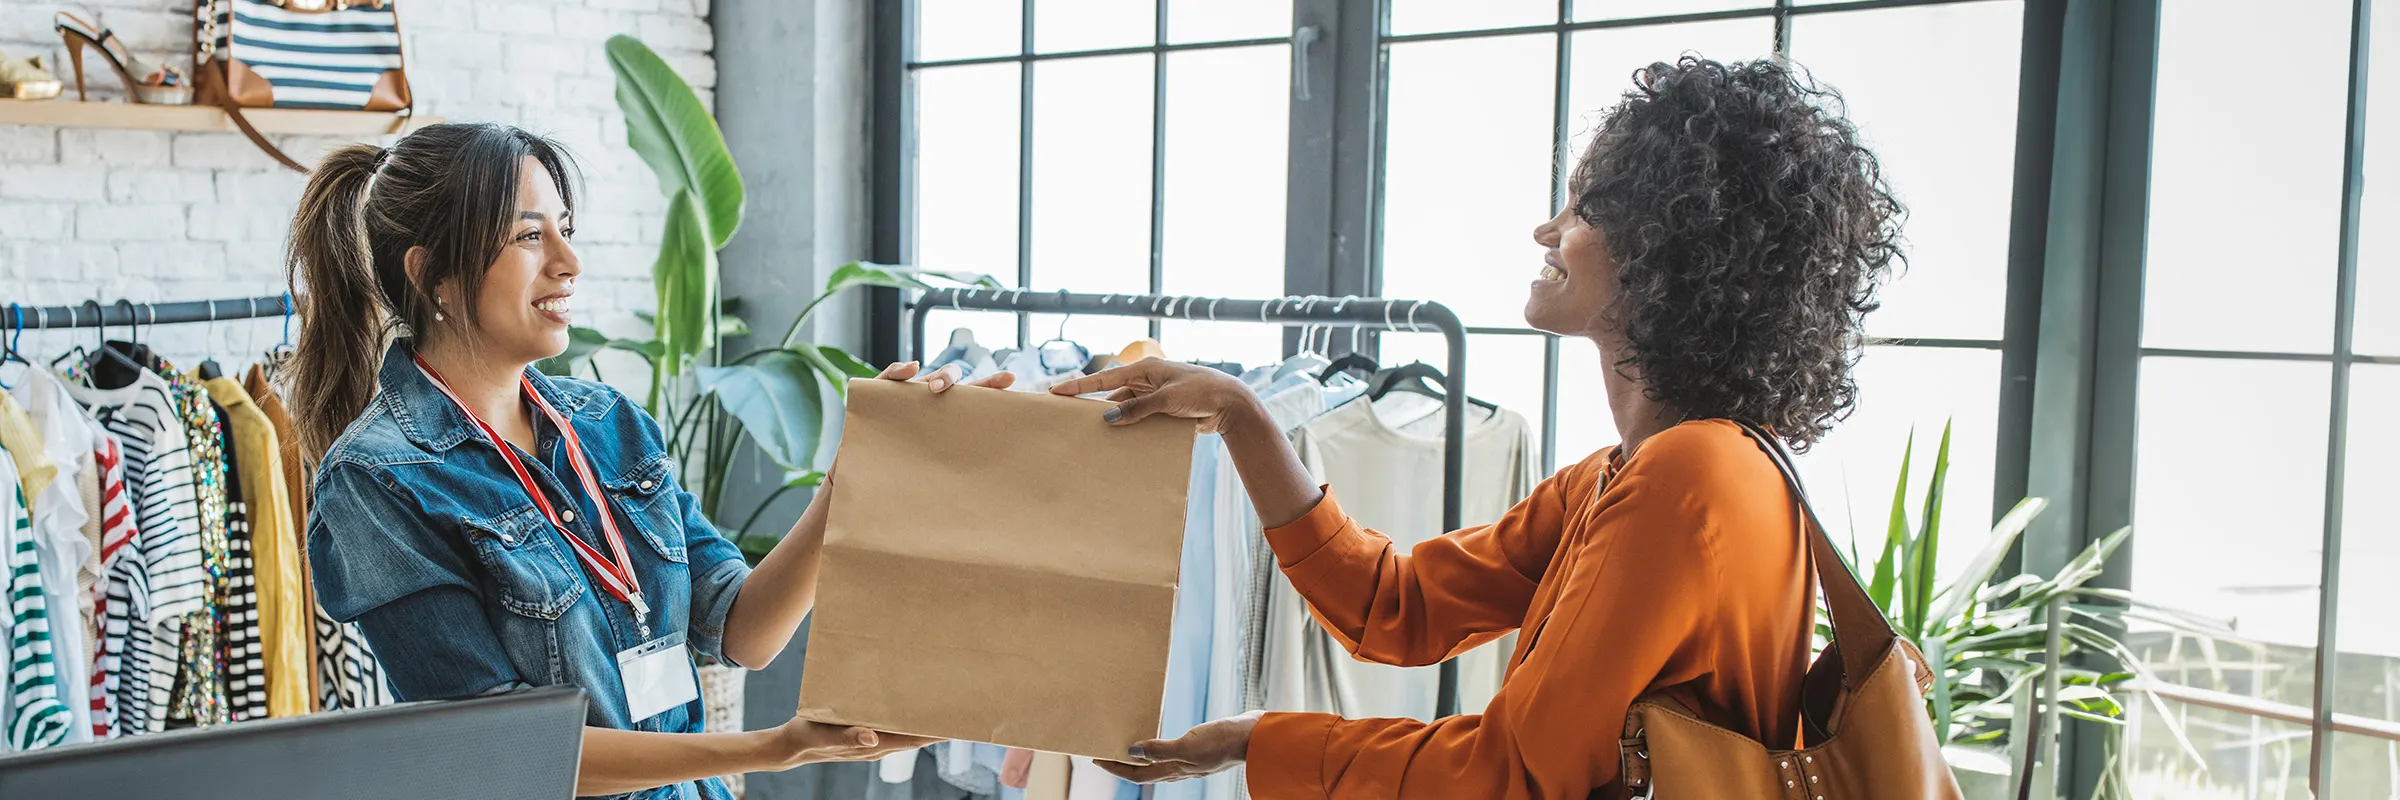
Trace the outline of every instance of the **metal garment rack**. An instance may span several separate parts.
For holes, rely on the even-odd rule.
[[[1454,531],[1461,527],[1467,396],[1465,385],[1467,329],[1454,313],[1438,302],[1379,298],[1296,296],[1265,300],[1141,294],[1097,294],[996,289],[941,289],[925,292],[910,309],[914,358],[921,361],[927,356],[926,320],[933,310],[1039,313],[1295,326],[1323,326],[1441,333],[1446,343],[1443,508],[1443,530]],[[1453,659],[1440,664],[1435,714],[1445,717],[1459,713],[1457,665]]]
[[[95,300],[72,306],[27,306],[11,303],[0,307],[0,333],[18,330],[84,328],[227,321],[276,317],[291,317],[296,309],[293,298],[289,293],[275,296],[154,303],[139,303],[123,300],[104,305]]]

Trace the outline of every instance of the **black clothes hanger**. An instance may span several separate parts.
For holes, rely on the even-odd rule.
[[[1394,389],[1438,399],[1447,398],[1434,384],[1444,381],[1445,377],[1439,370],[1422,362],[1413,362],[1406,365],[1378,371],[1368,378],[1367,396],[1372,400],[1380,399]],[[1496,412],[1498,408],[1494,403],[1470,397],[1467,402]]]
[[[0,367],[5,367],[9,362],[25,365],[29,370],[33,367],[32,363],[23,357],[18,347],[24,329],[23,309],[19,304],[11,303],[8,335],[4,342],[0,342]],[[0,390],[13,388],[4,382],[0,382]]]
[[[104,338],[105,327],[100,328],[103,334],[102,346],[88,357],[87,366],[91,374],[91,385],[98,389],[116,389],[132,385],[148,367],[147,349],[139,345],[139,327],[135,322],[135,306],[129,300],[121,299],[116,303],[127,311],[128,341],[109,341]],[[94,300],[95,311],[99,310]]]
[[[1336,375],[1346,371],[1354,371],[1363,377],[1374,374],[1381,366],[1375,359],[1354,351],[1335,359],[1318,374],[1317,378],[1321,384],[1328,383]]]

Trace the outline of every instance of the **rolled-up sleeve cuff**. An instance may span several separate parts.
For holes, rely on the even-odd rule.
[[[725,663],[741,666],[725,656],[723,649],[724,629],[732,607],[750,574],[750,569],[740,557],[723,560],[709,569],[694,582],[693,601],[689,643],[694,653]]]
[[[1300,518],[1288,524],[1264,531],[1264,536],[1277,557],[1278,565],[1295,586],[1305,591],[1327,576],[1350,574],[1360,559],[1371,563],[1380,558],[1386,540],[1366,535],[1342,509],[1334,493],[1326,486],[1324,495],[1317,505]]]
[[[1246,782],[1254,800],[1313,800],[1326,797],[1323,768],[1326,749],[1338,718],[1332,714],[1271,712],[1263,715],[1252,731],[1246,755]]]

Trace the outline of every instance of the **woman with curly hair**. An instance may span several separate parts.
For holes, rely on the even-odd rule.
[[[1573,170],[1572,204],[1532,232],[1546,254],[1524,313],[1533,327],[1598,343],[1609,408],[1623,441],[1557,473],[1496,523],[1446,534],[1403,552],[1346,516],[1331,489],[1314,484],[1255,396],[1232,378],[1202,367],[1149,360],[1056,387],[1059,394],[1114,391],[1108,421],[1126,425],[1157,414],[1194,419],[1223,435],[1282,569],[1327,631],[1357,658],[1394,665],[1429,665],[1521,629],[1504,685],[1483,712],[1435,720],[1349,719],[1318,713],[1255,713],[1205,724],[1174,740],[1145,742],[1111,771],[1141,782],[1191,778],[1247,763],[1247,786],[1257,798],[1567,798],[1620,796],[1617,737],[1631,701],[1646,692],[1667,691],[1709,722],[1780,749],[1798,743],[1803,676],[1809,663],[1814,601],[1801,516],[1775,465],[1734,421],[1766,427],[1797,449],[1819,440],[1855,403],[1853,371],[1878,280],[1901,256],[1895,240],[1902,212],[1834,94],[1777,60],[1723,64],[1691,56],[1641,69]]]

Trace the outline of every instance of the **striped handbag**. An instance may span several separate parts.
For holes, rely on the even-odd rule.
[[[259,108],[401,111],[411,108],[413,102],[405,69],[399,20],[394,0],[198,0],[196,10],[199,102],[222,106],[253,142],[288,167],[305,172],[306,168],[284,155],[251,126],[240,109]]]

